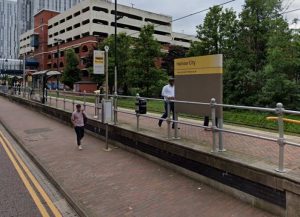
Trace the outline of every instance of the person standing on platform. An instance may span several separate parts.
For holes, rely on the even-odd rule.
[[[164,99],[164,107],[165,111],[158,123],[159,127],[161,127],[163,120],[167,118],[168,116],[168,102],[170,105],[170,112],[172,112],[173,118],[173,120],[175,120],[174,103],[175,102],[169,102],[169,100],[174,100],[175,98],[175,79],[172,77],[170,77],[169,80],[169,84],[165,85],[162,90],[162,92],[161,94]],[[172,124],[172,128],[174,129],[174,121]]]
[[[82,146],[81,141],[84,136],[84,126],[86,121],[86,115],[84,111],[82,109],[81,111],[81,106],[82,105],[78,104],[76,106],[76,112],[75,110],[72,114],[71,120],[75,130],[76,134],[78,149],[81,150],[82,150]]]

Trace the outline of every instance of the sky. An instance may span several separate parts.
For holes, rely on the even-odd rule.
[[[139,9],[147,10],[153,12],[172,16],[174,19],[196,12],[206,9],[215,5],[221,4],[230,1],[228,0],[117,0],[118,4],[124,4],[122,5],[132,6]],[[179,21],[173,23],[173,31],[187,34],[196,35],[196,26],[203,23],[206,12],[204,12]],[[235,0],[223,6],[225,8],[232,8],[239,13],[240,13],[244,4],[245,0]],[[285,16],[289,23],[291,28],[300,28],[300,23],[298,23],[298,26],[292,25],[292,21],[295,17],[300,19],[300,10],[290,13],[286,14]],[[283,5],[289,5],[288,11],[296,9],[300,9],[300,0],[283,0]]]
[[[174,19],[196,12],[206,9],[215,5],[221,4],[229,1],[227,0],[165,0],[117,0],[118,4],[124,4],[122,5],[132,6],[139,9],[147,10],[153,12],[167,15],[171,15]],[[203,23],[206,12],[204,12],[179,21],[173,23],[173,31],[187,34],[196,35],[196,26]],[[244,4],[245,0],[236,0],[223,6],[225,8],[232,8],[239,13],[240,13]],[[290,3],[288,11],[300,8],[300,0],[285,0],[284,4]],[[286,15],[287,20],[291,23],[294,18],[300,18],[300,9],[299,11],[293,12]],[[290,26],[295,28],[294,24]],[[300,27],[299,23],[297,27]]]

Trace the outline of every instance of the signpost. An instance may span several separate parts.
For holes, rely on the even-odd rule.
[[[94,63],[93,72],[95,74],[100,74],[104,75],[105,73],[105,52],[103,51],[94,50],[94,54],[93,63]]]
[[[208,103],[210,102],[210,106],[176,103],[175,108],[177,113],[178,112],[209,117],[210,116],[212,120],[213,142],[214,145],[213,152],[220,151],[225,151],[223,145],[222,132],[219,130],[219,148],[217,148],[216,141],[216,128],[223,129],[223,112],[221,107],[216,106],[216,103],[223,104],[223,54],[214,55],[203,56],[175,59],[174,64],[174,68],[176,83],[175,94],[176,100],[183,101],[203,102]],[[219,120],[217,125],[216,118]]]
[[[223,89],[223,57],[220,53],[216,55],[200,56],[194,57],[175,59],[174,64],[174,69],[176,82],[175,95],[177,100],[191,101],[198,102],[210,102],[213,97],[217,103],[222,103]],[[176,103],[176,111],[181,112],[197,115],[206,116],[210,116],[210,107],[190,105]],[[220,116],[221,109],[216,109],[217,116]]]

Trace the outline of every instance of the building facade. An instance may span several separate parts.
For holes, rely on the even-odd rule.
[[[31,29],[33,29],[34,25],[34,15],[36,14],[43,9],[46,9],[55,11],[62,12],[70,8],[78,3],[83,0],[18,0],[18,11],[19,33],[21,34]]]
[[[17,20],[17,2],[6,0],[0,0],[0,58],[9,59],[13,59],[17,58],[19,50],[19,44],[18,42],[19,40]]]
[[[115,27],[115,12],[114,3],[104,0],[85,0],[64,12],[60,13],[48,10],[43,10],[36,14],[34,18],[34,29],[28,31],[21,35],[20,40],[20,54],[28,55],[34,49],[34,58],[39,62],[39,66],[38,70],[54,69],[59,71],[63,70],[65,63],[65,51],[72,48],[78,56],[80,60],[79,68],[82,70],[82,79],[88,78],[88,72],[85,66],[85,59],[96,46],[98,42],[103,40],[114,33]],[[122,18],[118,20],[117,29],[118,33],[124,32],[131,37],[138,37],[142,27],[148,24],[153,24],[155,29],[154,36],[161,44],[164,51],[168,53],[168,46],[172,44],[184,47],[189,48],[192,41],[196,40],[195,36],[172,32],[172,17],[170,16],[153,13],[146,11],[122,5],[118,5],[118,16]]]

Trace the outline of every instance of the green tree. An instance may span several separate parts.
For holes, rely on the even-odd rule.
[[[119,33],[117,36],[117,63],[118,89],[122,89],[123,94],[128,94],[128,83],[126,79],[126,76],[128,72],[129,61],[131,58],[132,48],[132,38],[125,33]],[[114,50],[115,44],[115,40],[114,35],[112,35],[106,39],[100,46],[100,49],[104,50],[104,46],[108,45],[110,49],[109,52],[109,86],[113,88],[114,82],[114,77],[115,55]]]
[[[206,16],[202,25],[197,25],[197,37],[199,40],[192,43],[188,56],[204,55],[215,54],[223,54],[225,58],[229,58],[231,55],[235,45],[237,37],[238,23],[237,19],[236,14],[232,9],[227,9],[223,10],[223,8],[219,6],[213,6],[209,11]]]
[[[139,37],[135,40],[134,44],[134,48],[132,52],[132,58],[130,62],[130,69],[128,75],[126,76],[131,88],[139,88],[139,92],[144,95],[149,96],[155,96],[159,95],[160,90],[165,82],[167,81],[167,74],[154,65],[161,56],[160,45],[154,37],[154,25],[147,25],[142,28]]]
[[[232,56],[232,60],[226,62],[225,67],[224,81],[225,85],[224,94],[225,102],[230,103],[236,103],[250,105],[262,105],[262,98],[267,77],[265,67],[268,62],[268,44],[271,37],[275,34],[274,30],[274,21],[280,17],[281,5],[281,0],[271,0],[267,1],[261,0],[246,0],[242,11],[240,15],[239,29],[236,46]],[[277,33],[285,30],[281,28],[277,28]]]
[[[73,49],[69,49],[66,53],[66,65],[64,68],[63,74],[62,77],[62,81],[63,83],[71,88],[73,88],[74,83],[80,80],[80,69],[78,68],[79,62],[78,58]]]
[[[162,68],[166,70],[167,74],[171,76],[174,76],[174,59],[181,58],[185,57],[187,52],[187,51],[184,47],[172,45],[170,45],[169,48],[169,52],[163,57],[163,61]]]
[[[299,108],[300,104],[299,100],[299,81],[300,59],[299,42],[296,36],[292,34],[292,32],[289,28],[288,23],[281,17],[279,17],[272,22],[274,27],[271,35],[268,41],[267,56],[267,63],[264,68],[265,76],[265,84],[263,88],[262,95],[260,99],[262,104],[270,105],[275,106],[276,102],[282,102],[286,107],[295,109]]]

